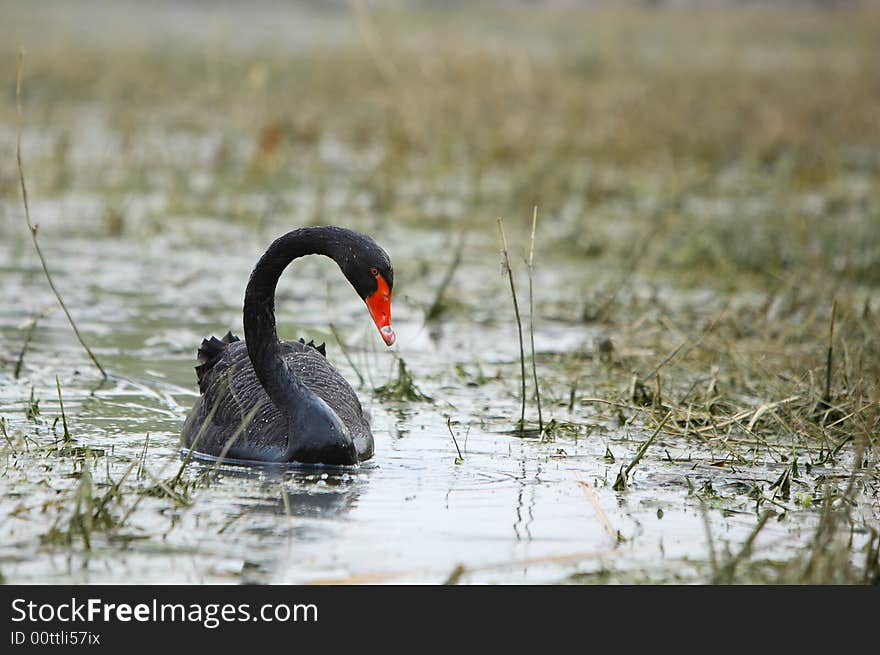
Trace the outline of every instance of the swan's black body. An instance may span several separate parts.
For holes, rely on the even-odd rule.
[[[293,259],[310,254],[321,254],[333,258],[359,295],[365,300],[387,345],[395,340],[390,325],[390,301],[393,273],[388,255],[371,238],[337,226],[297,229],[275,240],[254,268],[245,294],[244,313],[245,343],[228,333],[223,339],[205,339],[199,351],[200,365],[196,367],[201,395],[184,424],[181,445],[210,456],[250,461],[354,464],[373,455],[373,439],[368,420],[353,389],[326,359],[323,348],[301,342],[280,342],[276,335],[274,311],[275,286],[283,270]]]

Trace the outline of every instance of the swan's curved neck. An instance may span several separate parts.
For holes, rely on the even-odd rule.
[[[332,229],[317,227],[296,229],[280,237],[273,242],[255,266],[248,283],[245,295],[243,316],[246,347],[257,377],[271,399],[290,422],[297,407],[308,406],[315,397],[297,377],[290,372],[282,357],[281,346],[277,336],[274,307],[276,285],[285,268],[294,260],[305,255],[320,254],[338,261],[337,256],[340,251],[338,236]]]

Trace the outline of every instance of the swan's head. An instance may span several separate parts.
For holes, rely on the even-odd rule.
[[[383,340],[390,347],[395,341],[396,336],[391,324],[391,304],[394,280],[392,264],[388,255],[375,241],[364,235],[358,235],[358,241],[350,247],[340,262],[340,269],[366,304],[371,317],[376,325]]]

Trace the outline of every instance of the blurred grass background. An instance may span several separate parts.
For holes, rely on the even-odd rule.
[[[209,174],[208,188],[267,190],[321,183],[336,174],[327,143],[341,142],[350,160],[342,175],[367,194],[378,221],[473,222],[492,230],[494,215],[517,216],[526,227],[532,204],[540,205],[545,238],[581,257],[622,261],[646,232],[652,237],[640,267],[732,288],[796,270],[850,284],[880,284],[880,73],[877,66],[880,13],[874,6],[834,10],[811,7],[688,6],[674,9],[556,4],[378,5],[299,6],[288,31],[271,18],[290,14],[271,2],[246,9],[198,3],[167,7],[169,29],[146,8],[49,3],[37,9],[12,5],[0,45],[7,65],[0,112],[7,144],[14,124],[14,83],[17,46],[27,48],[27,125],[48,127],[42,152],[27,152],[36,195],[73,189],[120,193],[159,190],[182,203],[181,212],[211,211],[211,193],[191,194],[185,183],[200,168]],[[185,138],[216,135],[210,153],[192,149],[151,162],[135,146],[153,132]],[[82,116],[91,111],[105,118],[115,139],[100,145],[94,159],[79,167],[70,158],[88,134]],[[3,196],[18,193],[13,157],[1,162]]]

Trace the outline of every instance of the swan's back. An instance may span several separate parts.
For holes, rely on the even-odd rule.
[[[196,367],[202,396],[188,416],[182,431],[181,444],[189,449],[196,438],[195,451],[214,456],[220,455],[232,437],[245,425],[235,443],[247,442],[249,448],[268,448],[287,441],[287,421],[268,396],[257,378],[244,342],[229,334],[221,339],[204,340],[199,351],[200,366]],[[368,420],[353,389],[345,379],[326,359],[323,348],[309,343],[283,341],[281,345],[283,359],[291,373],[333,410],[349,430],[361,461],[373,455],[373,440]]]

